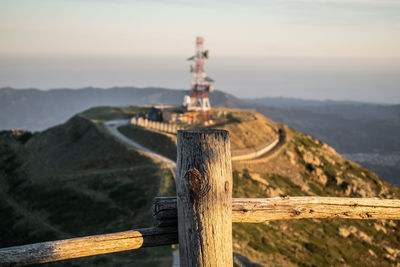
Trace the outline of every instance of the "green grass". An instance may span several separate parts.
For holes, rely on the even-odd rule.
[[[0,240],[0,247],[5,247],[96,234],[102,234],[153,226],[151,208],[153,197],[175,195],[175,185],[170,169],[161,164],[155,164],[152,160],[117,142],[111,137],[106,135],[91,122],[82,118],[74,118],[65,124],[36,135],[24,145],[22,141],[6,144],[0,144],[0,164],[6,168],[0,168],[0,230],[2,234]],[[72,260],[46,265],[67,266],[109,266],[138,264],[152,266],[171,265],[171,247],[151,248],[128,252]],[[59,157],[48,157],[53,154]]]
[[[136,114],[141,113],[147,113],[150,108],[148,107],[128,106],[130,107],[115,107],[104,106],[100,107],[96,107],[86,110],[78,114],[86,119],[103,122],[109,120],[122,119],[129,119]]]
[[[122,126],[117,129],[126,136],[136,142],[151,150],[168,158],[176,162],[176,156],[177,158],[176,151],[177,151],[175,137],[152,131],[149,131],[137,126],[131,125],[125,125],[127,126]]]
[[[251,179],[249,173],[248,175],[248,171],[245,170],[243,173],[236,171],[233,172],[233,197],[266,197],[267,195],[265,188],[262,186],[257,182]]]
[[[313,193],[318,196],[327,196],[327,194],[321,186],[321,185],[318,184],[313,182],[309,182],[308,185]]]
[[[268,182],[275,188],[283,189],[286,193],[291,195],[292,196],[301,196],[306,194],[302,191],[300,186],[299,186],[292,182],[290,178],[288,177],[277,175],[266,175],[265,177]]]
[[[254,112],[245,110],[235,109],[230,108],[214,107],[211,111],[212,121],[213,119],[214,123],[210,128],[214,128],[220,126],[233,123],[239,123],[254,120],[255,116]]]

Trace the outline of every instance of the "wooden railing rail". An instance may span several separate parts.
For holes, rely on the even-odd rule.
[[[178,243],[177,227],[154,227],[122,232],[76,238],[38,243],[28,245],[18,246],[0,249],[0,266],[17,266],[44,263],[83,257],[124,251],[129,250],[133,250],[145,247],[153,247],[174,244]]]
[[[388,199],[366,198],[317,197],[313,196],[301,197],[287,197],[257,198],[232,198],[232,222],[237,223],[259,223],[276,220],[307,219],[340,218],[343,219],[367,219],[371,220],[384,219],[400,220],[400,200]],[[153,215],[155,220],[159,226],[172,226],[176,224],[177,220],[176,197],[157,197],[154,202],[153,209]]]
[[[33,244],[0,249],[0,265],[22,265],[49,262],[95,255],[138,249],[144,247],[151,247],[174,244],[178,244],[177,217],[177,206],[176,197],[158,197],[154,199],[153,210],[153,216],[158,227],[141,229],[109,234],[99,235]],[[400,220],[400,200],[365,198],[314,197],[276,197],[272,198],[232,198],[232,223],[257,223],[275,220],[336,218],[349,219],[387,219]]]

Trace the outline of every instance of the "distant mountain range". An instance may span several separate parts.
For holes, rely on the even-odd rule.
[[[386,105],[345,101],[324,101],[304,100],[292,98],[273,98],[239,99],[232,95],[220,91],[216,91],[209,95],[212,106],[220,106],[253,109],[280,123],[286,124],[295,129],[317,138],[331,145],[340,153],[371,169],[392,183],[400,186],[400,105]],[[42,90],[34,89],[22,89],[0,88],[0,130],[13,128],[39,131],[64,122],[75,114],[91,107],[98,106],[154,105],[158,104],[177,105],[181,104],[184,96],[190,92],[186,90],[178,90],[159,88],[114,87],[109,89],[95,88]]]
[[[95,88],[43,90],[33,89],[22,89],[0,88],[0,130],[13,128],[33,130],[34,131],[43,130],[47,128],[64,122],[75,114],[94,106],[117,106],[140,105],[155,105],[159,104],[174,105],[182,104],[184,95],[189,93],[185,90],[177,90],[158,88],[115,87],[107,89]],[[218,91],[214,91],[211,97],[211,105],[218,106],[241,107],[247,104],[231,95]]]

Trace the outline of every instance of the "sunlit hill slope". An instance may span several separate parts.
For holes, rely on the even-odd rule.
[[[100,107],[88,110],[73,117],[66,123],[35,134],[16,131],[2,131],[0,137],[0,205],[0,217],[1,247],[85,235],[120,231],[152,225],[150,208],[153,196],[175,195],[174,181],[170,170],[164,165],[117,141],[104,130],[102,122],[113,119],[129,117],[146,109],[137,107],[118,108]],[[285,195],[295,196],[306,195],[364,197],[400,198],[400,190],[384,181],[368,170],[343,158],[327,145],[286,126],[278,124],[255,112],[244,110],[217,108],[212,111],[216,127],[230,130],[232,150],[243,150],[264,145],[279,136],[279,143],[270,151],[254,159],[233,162],[234,197],[267,197]],[[241,255],[257,265],[294,266],[370,265],[391,266],[400,262],[400,234],[398,221],[308,220],[295,220],[260,224],[233,224],[234,252]],[[95,265],[136,264],[143,266],[171,266],[171,248],[155,248],[138,251],[67,261],[61,264]],[[120,132],[149,148],[172,159],[176,158],[176,136],[132,126],[122,126]]]

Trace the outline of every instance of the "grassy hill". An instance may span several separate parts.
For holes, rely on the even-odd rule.
[[[151,201],[154,196],[174,195],[174,183],[168,168],[121,144],[106,133],[100,123],[105,120],[128,117],[144,109],[135,107],[121,108],[101,107],[88,110],[64,124],[33,135],[26,132],[1,132],[0,137],[0,176],[0,202],[1,230],[0,247],[92,234],[121,231],[151,225],[150,210]],[[400,190],[384,181],[368,170],[339,156],[333,149],[319,141],[282,125],[277,124],[254,112],[229,109],[214,109],[216,125],[230,131],[233,149],[259,145],[271,139],[280,128],[285,134],[284,142],[273,152],[254,160],[233,163],[234,197],[267,197],[285,194],[292,196],[307,195],[400,198]],[[335,265],[366,266],[370,265],[391,266],[400,262],[400,223],[393,221],[307,220],[298,220],[253,224],[233,224],[234,252],[244,256],[254,263],[264,266],[330,266]],[[103,265],[134,264],[140,266],[171,266],[171,251],[167,247],[88,258],[60,263],[67,265]],[[135,127],[125,127],[122,131],[128,136],[172,158],[176,153],[176,141],[173,135],[166,135]],[[144,134],[150,138],[136,139]]]
[[[265,156],[253,160],[233,162],[234,180],[233,197],[270,197],[283,195],[296,196],[306,195],[356,197],[400,198],[400,189],[380,179],[377,175],[355,163],[345,159],[336,153],[334,149],[319,141],[283,125],[276,124],[256,112],[222,108],[215,108],[214,116],[224,110],[230,119],[222,122],[217,122],[217,126],[230,131],[232,149],[240,149],[246,146],[256,146],[271,139],[279,128],[285,133],[285,140],[282,146]],[[243,255],[255,263],[262,265],[285,266],[328,266],[337,265],[366,266],[371,265],[390,266],[400,262],[400,225],[394,221],[377,221],[331,220],[303,220],[272,222],[264,224],[233,224],[234,252]],[[131,126],[124,126],[121,130],[129,137],[135,138],[138,133],[144,134],[145,129]],[[167,137],[163,133],[153,133],[151,147],[162,147]],[[175,139],[168,144],[175,151]],[[160,143],[153,142],[158,139]]]
[[[175,188],[170,170],[164,166],[119,143],[111,137],[105,134],[92,122],[80,116],[75,116],[64,124],[34,135],[28,140],[20,141],[18,132],[2,132],[0,151],[1,166],[7,166],[0,170],[0,229],[1,234],[0,247],[4,247],[64,238],[122,231],[151,226],[151,207],[153,196],[174,194]],[[94,257],[55,264],[75,265],[112,266],[118,264],[139,264],[143,266],[169,266],[172,260],[170,248],[154,248],[140,251]]]

